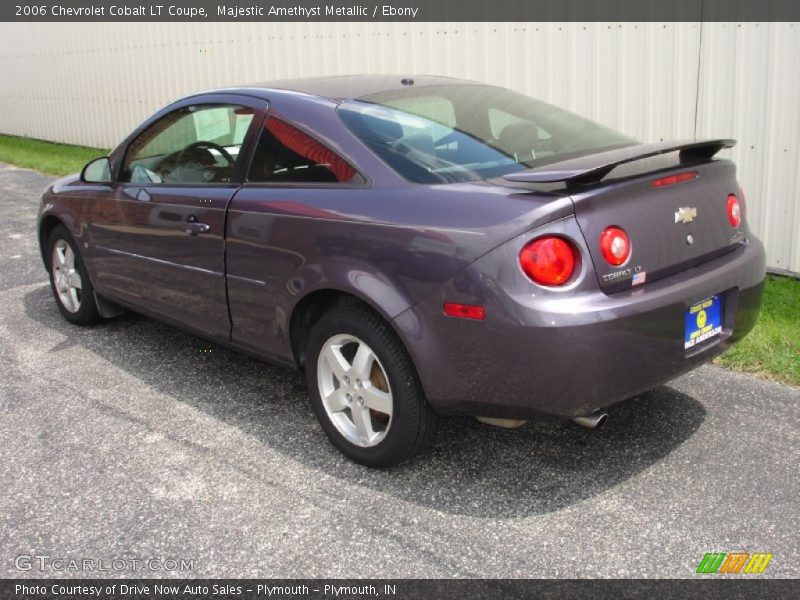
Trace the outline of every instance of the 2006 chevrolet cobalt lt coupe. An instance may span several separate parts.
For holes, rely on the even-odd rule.
[[[603,419],[603,408],[655,386],[714,357],[750,331],[757,317],[765,270],[763,245],[748,231],[744,195],[736,179],[734,163],[714,156],[735,143],[729,139],[644,144],[551,105],[501,88],[448,78],[362,76],[298,80],[205,92],[183,98],[149,118],[108,156],[89,163],[80,175],[58,180],[43,195],[38,225],[42,253],[60,312],[71,322],[86,326],[130,308],[255,356],[303,370],[314,411],[333,444],[353,460],[375,467],[395,464],[422,448],[431,438],[437,415],[473,415],[504,425],[530,418],[570,418],[590,427]]]

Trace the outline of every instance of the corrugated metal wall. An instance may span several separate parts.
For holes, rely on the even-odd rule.
[[[796,23],[422,23],[263,23],[0,24],[0,132],[95,146],[112,147],[141,120],[166,103],[190,91],[281,78],[350,73],[429,73],[456,76],[503,85],[574,110],[644,141],[699,137],[735,137],[740,143],[730,154],[738,162],[752,226],[767,245],[770,267],[800,274],[800,25]]]

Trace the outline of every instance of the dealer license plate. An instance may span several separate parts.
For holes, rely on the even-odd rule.
[[[719,294],[691,305],[687,310],[685,318],[685,333],[684,348],[689,349],[720,334],[722,330],[722,301]]]

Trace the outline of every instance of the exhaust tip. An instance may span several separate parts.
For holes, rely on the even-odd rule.
[[[602,411],[598,411],[585,416],[572,419],[573,422],[587,429],[596,429],[602,426],[608,420],[608,414]]]

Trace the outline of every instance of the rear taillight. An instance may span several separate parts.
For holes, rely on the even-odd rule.
[[[526,245],[519,254],[519,261],[522,269],[534,282],[548,286],[557,286],[566,283],[572,275],[579,260],[578,250],[573,244],[564,238],[553,236],[545,236],[534,240]]]
[[[737,228],[741,225],[741,210],[739,202],[737,198],[733,193],[727,196],[727,214],[728,220],[732,227]]]
[[[601,233],[600,240],[600,246],[601,252],[605,260],[610,264],[616,266],[621,265],[627,261],[630,254],[630,242],[627,234],[622,228],[612,226],[607,228]]]

